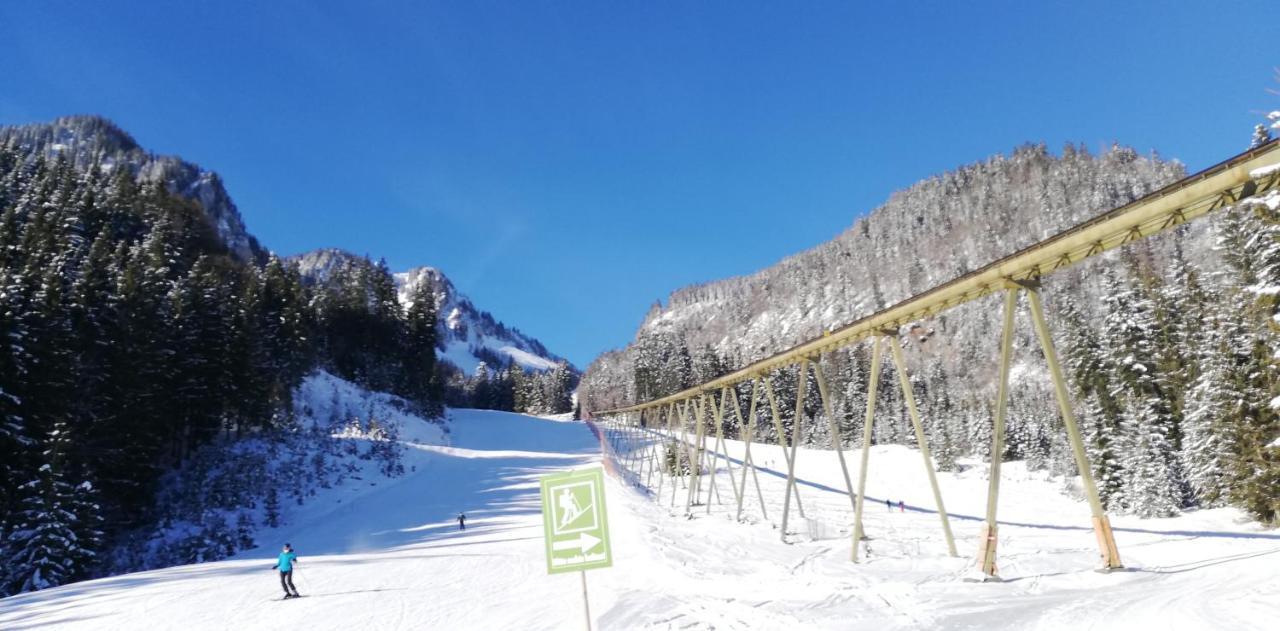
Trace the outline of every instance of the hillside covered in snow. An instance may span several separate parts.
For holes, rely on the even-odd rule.
[[[247,230],[240,213],[217,173],[206,169],[175,156],[159,156],[146,151],[129,134],[106,119],[96,116],[66,116],[49,123],[14,126],[0,126],[0,146],[11,145],[25,153],[42,155],[50,159],[65,158],[76,168],[83,171],[98,169],[107,173],[123,170],[135,175],[141,180],[161,183],[171,192],[198,203],[221,240],[230,251],[243,260],[262,259],[267,252]]]
[[[1155,238],[1140,241],[1046,277],[1042,283],[1048,319],[1068,371],[1092,466],[1109,511],[1167,517],[1196,507],[1240,506],[1263,522],[1280,524],[1280,454],[1268,446],[1280,432],[1280,410],[1269,404],[1280,394],[1280,331],[1270,325],[1280,278],[1280,229],[1266,204],[1241,203]],[[1096,155],[1072,144],[1056,155],[1042,145],[1030,145],[922,181],[896,193],[835,238],[752,274],[678,289],[648,313],[630,345],[601,355],[586,369],[578,395],[585,410],[596,411],[661,397],[703,382],[871,314],[1137,198],[1183,176],[1183,165],[1116,145]],[[990,449],[1001,317],[1000,295],[992,295],[903,327],[898,336],[925,419],[925,433],[943,469],[952,469],[960,456],[985,457]],[[1015,331],[1005,458],[1025,458],[1031,467],[1064,474],[1075,470],[1039,347],[1022,304]],[[869,344],[863,343],[825,354],[821,359],[845,443],[860,436],[871,362]],[[915,440],[898,388],[879,389],[874,440],[879,444],[908,444]],[[772,373],[781,400],[790,405],[798,391],[794,367]],[[804,439],[811,445],[830,445],[831,434],[821,422]],[[816,415],[822,411],[810,376],[805,410]],[[897,384],[894,366],[888,365],[880,383]]]
[[[565,360],[549,351],[541,342],[498,320],[488,312],[480,309],[440,271],[431,267],[420,267],[394,274],[399,299],[406,308],[411,307],[415,290],[425,283],[433,292],[437,317],[437,340],[438,358],[449,363],[467,375],[473,375],[481,361],[493,368],[500,368],[514,363],[530,371],[549,371]],[[312,284],[322,284],[328,281],[335,269],[344,266],[371,264],[365,258],[337,249],[325,248],[290,257],[289,261],[297,265],[305,281]]]

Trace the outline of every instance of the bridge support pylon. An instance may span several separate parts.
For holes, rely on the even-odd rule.
[[[1094,530],[1100,549],[1101,569],[1108,570],[1124,568],[1114,539],[1109,520],[1102,505],[1075,415],[1072,408],[1066,383],[1047,323],[1038,284],[1025,285],[1034,326],[1053,381],[1057,403],[1067,431],[1073,454],[1091,510]]]
[[[859,468],[859,476],[855,510],[854,529],[852,545],[851,560],[857,563],[859,547],[864,536],[863,519],[866,483],[875,409],[882,358],[880,337],[872,337],[872,360],[863,430],[863,438]]]
[[[909,376],[899,341],[896,336],[886,340],[890,347],[905,402],[912,422],[918,445],[925,467],[942,527],[949,554],[953,556],[958,556],[948,518],[937,479],[934,465],[914,395],[914,389]]]
[[[732,399],[740,430],[745,440],[742,475],[735,519],[741,522],[744,499],[746,493],[747,471],[748,467],[754,480],[761,509],[762,518],[768,520],[767,511],[751,450],[756,420],[759,378],[755,376],[752,380],[748,417],[744,417],[740,405],[736,396]]]
[[[998,538],[997,510],[1001,459],[1003,452],[1013,334],[1018,295],[1024,290],[1027,294],[1033,326],[1040,343],[1054,387],[1055,396],[1085,493],[1091,509],[1093,526],[1100,551],[1100,569],[1109,571],[1123,568],[1108,517],[1103,509],[1075,415],[1071,405],[1069,391],[1045,316],[1040,294],[1040,283],[1036,280],[1026,281],[1009,281],[1005,293],[998,390],[990,459],[989,488],[986,519],[980,538],[978,565],[983,575],[990,580],[999,580],[996,561]]]

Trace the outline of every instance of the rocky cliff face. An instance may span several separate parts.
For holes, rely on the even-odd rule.
[[[50,123],[0,127],[0,145],[10,144],[23,147],[25,152],[50,158],[62,157],[71,161],[79,168],[86,169],[95,165],[106,171],[124,168],[142,176],[144,180],[162,182],[170,191],[199,203],[227,248],[242,260],[258,260],[266,254],[254,237],[248,233],[238,210],[217,174],[173,156],[157,156],[142,149],[131,136],[106,119],[95,116],[70,116],[59,118]]]

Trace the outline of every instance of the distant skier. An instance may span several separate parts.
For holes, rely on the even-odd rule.
[[[281,584],[285,592],[284,599],[301,597],[292,581],[293,566],[297,561],[297,555],[291,547],[289,543],[285,543],[282,551],[278,557],[277,564],[273,566],[273,569],[279,569]]]
[[[892,506],[891,502],[887,497],[885,501],[887,511],[891,512],[892,510]]]
[[[459,524],[459,529],[464,531],[466,527],[465,524],[466,516],[462,513],[458,513],[457,520]]]
[[[905,512],[905,505],[904,503],[901,499],[898,503],[898,505],[900,512]]]

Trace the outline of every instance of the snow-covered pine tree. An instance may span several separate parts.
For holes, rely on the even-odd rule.
[[[572,396],[574,385],[574,375],[567,362],[561,361],[549,372],[549,383],[550,391],[548,397],[548,411],[553,414],[564,414],[572,411]]]
[[[1234,428],[1235,457],[1232,468],[1231,500],[1265,523],[1280,523],[1280,447],[1275,446],[1280,438],[1280,211],[1280,193],[1272,192],[1244,209],[1228,212],[1220,237],[1221,244],[1232,251],[1225,258],[1239,281],[1241,315],[1255,326],[1248,327],[1246,334],[1233,338],[1244,368],[1240,387],[1244,393],[1242,411]],[[1252,210],[1248,214],[1239,211]]]
[[[1271,140],[1271,135],[1267,125],[1259,123],[1255,126],[1251,140],[1250,148],[1254,148],[1265,144]]]
[[[529,411],[528,376],[517,362],[512,362],[507,369],[507,381],[509,382],[512,393],[512,411],[520,413],[524,413]]]
[[[72,439],[66,421],[57,421],[43,443],[42,461],[34,478],[22,486],[23,501],[12,532],[5,546],[8,590],[19,592],[31,591],[60,585],[85,575],[89,564],[96,558],[99,533],[96,528],[96,505],[92,501],[90,484],[73,485],[66,478],[67,455],[72,445]],[[80,535],[88,535],[89,540],[82,540]]]
[[[477,366],[471,379],[470,388],[471,407],[482,409],[492,409],[494,390],[489,367],[485,362],[481,361]]]
[[[840,431],[846,446],[861,446],[862,434],[869,380],[870,363],[868,346],[864,345],[857,345],[849,348],[842,378],[843,383],[839,385],[832,384],[833,391],[842,391],[843,396],[837,397],[845,411],[841,419]]]
[[[17,485],[20,479],[20,464],[30,442],[27,437],[21,407],[22,401],[16,387],[26,370],[25,365],[29,359],[24,346],[27,334],[19,309],[21,305],[18,280],[7,267],[0,267],[0,541],[8,533],[9,518],[18,507]]]
[[[1108,360],[1101,333],[1089,326],[1072,300],[1065,298],[1059,301],[1064,325],[1064,360],[1080,400],[1077,410],[1087,456],[1092,467],[1100,498],[1106,508],[1114,510],[1124,506],[1124,466],[1121,459],[1123,449],[1120,424],[1121,404],[1112,383],[1115,370]],[[1118,291],[1119,283],[1113,274],[1103,274],[1103,286],[1106,292]]]
[[[1158,365],[1158,333],[1153,304],[1130,283],[1115,281],[1115,290],[1105,300],[1108,312],[1103,324],[1109,340],[1107,347],[1118,379],[1115,390],[1123,399],[1120,427],[1123,433],[1123,451],[1120,458],[1124,461],[1126,509],[1145,517],[1174,515],[1183,505],[1184,481],[1172,438],[1177,420]]]
[[[401,376],[403,380],[402,391],[405,396],[429,412],[438,413],[439,395],[435,371],[436,323],[437,319],[434,288],[430,279],[424,279],[414,287],[405,319],[405,337],[403,366]]]
[[[1246,393],[1239,390],[1245,382],[1237,372],[1239,366],[1247,366],[1249,358],[1240,356],[1236,351],[1235,339],[1243,336],[1233,314],[1215,314],[1214,318],[1204,322],[1207,334],[1206,345],[1201,351],[1200,371],[1187,396],[1187,400],[1182,457],[1187,469],[1188,480],[1198,504],[1207,508],[1225,504],[1231,481],[1230,473],[1235,451],[1233,425],[1240,422]],[[1231,310],[1238,305],[1228,304],[1223,310]]]

